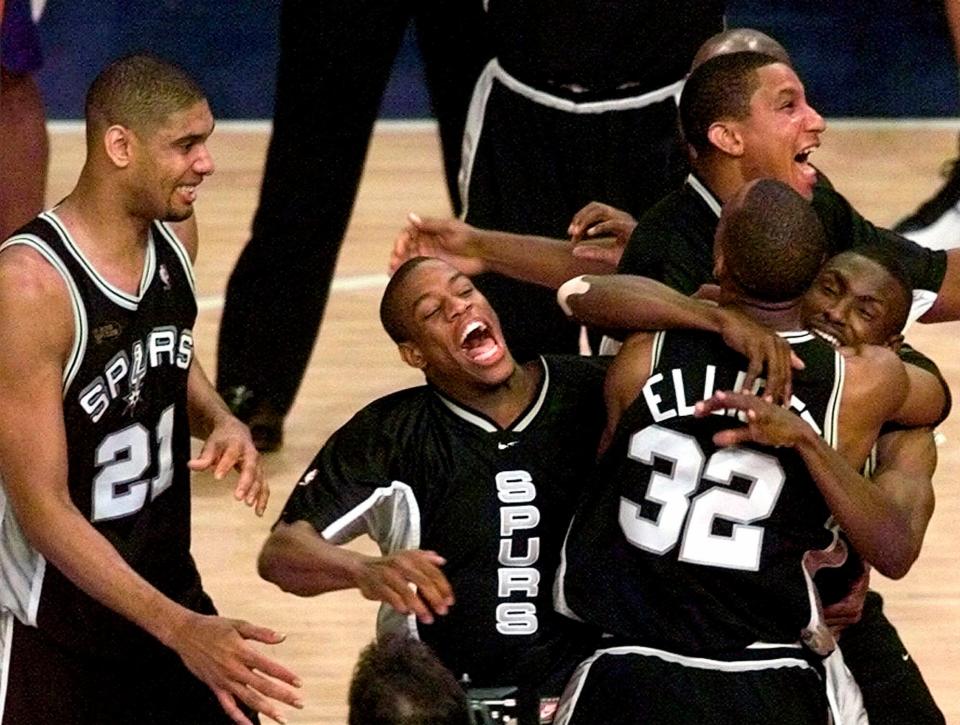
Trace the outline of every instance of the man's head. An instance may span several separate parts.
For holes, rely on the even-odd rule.
[[[468,725],[470,718],[465,694],[453,676],[423,643],[410,637],[388,636],[362,650],[353,676],[349,694],[349,725]]]
[[[737,187],[744,182],[762,178],[776,179],[789,185],[806,198],[811,199],[817,171],[808,163],[808,156],[820,143],[819,135],[826,129],[822,117],[807,104],[803,86],[790,66],[772,56],[751,51],[718,55],[702,63],[688,77],[680,101],[681,124],[686,139],[696,153],[695,168],[706,175],[723,175]]]
[[[882,247],[861,247],[835,255],[824,264],[803,300],[803,319],[808,326],[819,331],[836,344],[846,345],[869,344],[883,345],[897,349],[902,342],[902,333],[912,302],[912,285],[899,260]]]
[[[747,183],[724,207],[716,233],[714,254],[715,276],[721,287],[722,299],[734,298],[762,303],[783,303],[798,299],[809,287],[822,263],[827,245],[823,228],[811,205],[792,189],[780,182],[768,178]]]
[[[691,72],[708,60],[716,56],[740,52],[750,51],[764,54],[772,57],[778,61],[792,67],[792,62],[786,50],[778,41],[756,29],[748,28],[737,28],[724,31],[708,38],[698,50],[691,64]]]
[[[124,57],[108,65],[93,82],[87,94],[85,107],[88,161],[104,178],[108,175],[122,196],[121,202],[128,213],[148,219],[183,220],[192,214],[197,185],[213,171],[213,162],[205,144],[213,129],[214,121],[202,90],[183,70],[159,58],[143,54]]]
[[[513,372],[515,365],[504,342],[497,315],[469,278],[443,260],[427,257],[415,257],[398,268],[389,282],[381,300],[380,315],[384,329],[398,345],[401,356],[407,364],[422,370],[429,380],[446,390],[473,383],[492,386],[504,382]]]

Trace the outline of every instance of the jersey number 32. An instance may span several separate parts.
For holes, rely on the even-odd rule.
[[[746,448],[723,448],[706,458],[695,437],[652,424],[631,436],[628,454],[630,458],[651,467],[645,500],[660,504],[659,514],[651,517],[644,514],[639,504],[625,497],[621,498],[619,513],[620,527],[631,544],[643,550],[662,555],[672,550],[680,540],[679,561],[743,570],[758,571],[764,534],[762,526],[750,525],[771,516],[783,487],[785,476],[779,461],[773,456]],[[728,488],[735,475],[753,482],[746,494]],[[714,534],[714,522],[718,519],[733,522],[732,534]],[[655,459],[671,462],[671,470],[666,474],[653,469]],[[695,495],[701,480],[720,484]]]

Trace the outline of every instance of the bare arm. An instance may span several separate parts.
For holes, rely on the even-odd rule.
[[[765,445],[792,447],[800,454],[834,517],[858,552],[880,572],[892,578],[899,578],[906,574],[916,557],[910,534],[910,516],[901,503],[881,487],[873,484],[855,470],[850,460],[827,444],[814,430],[791,411],[778,407],[749,394],[726,392],[718,392],[711,398],[697,404],[697,416],[707,415],[718,409],[733,408],[747,412],[747,426],[722,431],[713,438],[718,445],[729,446],[751,441]]]
[[[391,272],[407,259],[417,256],[436,256],[444,259],[468,275],[492,272],[556,289],[568,279],[579,274],[605,274],[614,272],[616,267],[601,261],[583,260],[573,256],[570,242],[542,237],[479,229],[454,219],[421,218],[411,213],[407,225],[395,242],[391,257],[390,268]]]
[[[750,389],[757,377],[766,369],[766,393],[776,402],[790,400],[791,367],[802,368],[803,364],[791,351],[789,344],[773,332],[736,311],[686,296],[655,280],[633,275],[586,276],[566,282],[558,292],[558,302],[578,320],[592,327],[624,330],[695,329],[721,334],[726,344],[747,357],[749,362],[743,389]]]
[[[137,625],[177,652],[191,671],[214,691],[225,711],[241,723],[246,721],[235,704],[235,697],[275,719],[282,715],[269,698],[300,706],[299,698],[285,683],[296,683],[295,675],[250,647],[246,638],[273,644],[283,639],[274,632],[239,621],[197,614],[170,600],[134,571],[73,504],[68,490],[67,445],[61,397],[61,375],[73,338],[71,305],[60,276],[31,250],[15,247],[0,254],[0,338],[5,342],[0,348],[0,470],[9,502],[30,544],[83,592]]]
[[[276,584],[285,591],[302,596],[312,596],[331,591],[358,588],[366,599],[385,602],[403,614],[414,613],[423,623],[433,622],[433,613],[445,615],[454,602],[453,593],[449,583],[440,568],[446,561],[434,551],[407,550],[380,557],[370,557],[327,542],[307,521],[297,521],[289,524],[280,521],[268,538],[258,558],[258,571],[263,578]]]
[[[604,386],[604,392],[607,411],[607,422],[599,447],[599,454],[604,453],[611,444],[620,419],[625,411],[640,394],[651,370],[651,348],[653,339],[650,334],[638,333],[627,339],[608,369]]]

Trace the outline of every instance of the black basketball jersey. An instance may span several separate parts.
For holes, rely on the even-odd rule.
[[[711,440],[715,432],[741,424],[727,413],[695,419],[693,405],[718,390],[740,389],[747,366],[744,358],[726,347],[718,335],[679,330],[655,335],[653,370],[640,395],[625,412],[569,534],[558,580],[558,608],[637,643],[689,654],[716,654],[738,651],[755,642],[796,642],[804,629],[816,630],[820,615],[804,563],[807,550],[834,550],[836,535],[828,526],[829,510],[799,455],[793,449],[752,446],[719,449]],[[843,359],[827,342],[807,332],[783,333],[807,367],[795,374],[791,409],[833,444],[843,379]],[[834,553],[843,554],[842,541]]]
[[[587,358],[544,357],[542,386],[528,410],[506,429],[427,386],[398,391],[368,405],[328,439],[292,493],[280,517],[285,522],[308,520],[326,540],[340,544],[366,532],[387,553],[403,549],[435,550],[448,561],[442,568],[451,584],[457,603],[428,626],[383,605],[378,624],[379,631],[411,631],[432,647],[459,679],[466,674],[475,686],[513,686],[554,688],[544,695],[558,695],[567,677],[584,653],[578,647],[583,628],[557,614],[552,607],[552,584],[564,535],[592,464],[605,417],[602,394],[605,362]],[[558,666],[565,676],[554,678]]]
[[[137,572],[166,595],[190,608],[212,611],[190,553],[189,433],[187,415],[187,377],[193,354],[193,326],[197,310],[191,264],[185,249],[164,223],[151,224],[139,294],[132,295],[117,288],[101,277],[73,240],[55,212],[46,212],[12,236],[3,246],[26,245],[41,255],[62,275],[72,301],[75,333],[72,350],[63,372],[63,408],[67,440],[69,492],[75,506]],[[21,621],[36,626],[71,650],[121,657],[153,638],[87,596],[28,545],[10,511],[6,511],[0,543],[0,561],[10,586],[2,601]]]

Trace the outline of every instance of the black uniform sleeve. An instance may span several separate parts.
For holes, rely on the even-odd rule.
[[[823,225],[833,252],[837,253],[861,246],[882,246],[889,250],[901,263],[909,276],[914,289],[938,293],[943,281],[946,270],[946,253],[942,250],[932,250],[917,244],[890,230],[877,227],[860,215],[841,194],[824,185],[819,185],[815,187],[812,204]]]
[[[663,242],[665,231],[660,224],[647,213],[641,217],[628,241],[618,266],[618,273],[643,276],[663,282],[663,260],[662,253],[665,246]]]
[[[383,434],[383,411],[375,403],[363,409],[328,439],[299,480],[280,515],[280,520],[287,523],[302,520],[309,522],[325,538],[338,545],[365,533],[378,542],[388,533],[391,516],[385,510],[397,505],[398,500],[409,497],[411,488],[405,483],[391,480],[390,472],[392,451]]]

